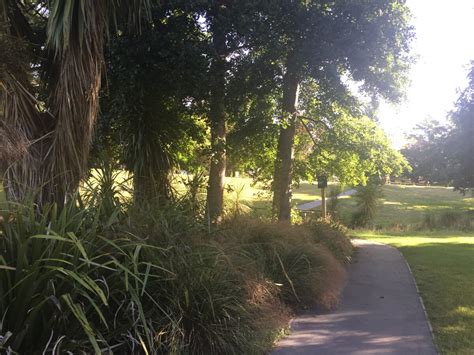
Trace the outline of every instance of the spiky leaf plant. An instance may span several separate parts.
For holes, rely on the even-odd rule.
[[[379,203],[380,199],[383,195],[380,183],[372,179],[364,186],[361,185],[356,188],[357,192],[353,197],[356,201],[357,209],[353,216],[352,225],[359,227],[364,227],[368,225],[373,222]]]

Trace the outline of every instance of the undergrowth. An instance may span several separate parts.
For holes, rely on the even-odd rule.
[[[350,260],[351,246],[342,230],[317,222],[296,226],[264,222],[239,215],[240,209],[216,229],[209,231],[193,192],[174,202],[124,205],[110,182],[110,176],[103,176],[107,183],[89,187],[86,198],[72,197],[63,209],[51,204],[39,211],[32,203],[10,204],[3,210],[0,222],[0,351],[8,353],[129,353],[222,354],[261,353],[270,347],[275,336],[286,325],[291,314],[299,309],[313,307],[331,308],[336,304],[345,275],[343,264]]]
[[[448,230],[446,229],[457,230],[470,231],[474,230],[474,211],[470,210],[468,211],[448,211],[441,213],[425,213],[423,220],[420,227],[431,230]]]

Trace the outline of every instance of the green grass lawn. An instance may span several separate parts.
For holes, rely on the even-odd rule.
[[[470,196],[464,196],[452,190],[452,188],[396,185],[386,185],[382,187],[383,196],[380,208],[374,220],[374,226],[378,229],[393,230],[417,228],[427,214],[434,215],[440,215],[446,212],[474,210],[474,198]],[[271,194],[261,184],[253,185],[251,178],[226,178],[226,183],[235,190],[244,187],[239,200],[246,203],[256,209],[269,209],[271,205]],[[317,183],[301,182],[298,187],[294,188],[292,204],[294,206],[321,198]],[[356,206],[353,198],[348,195],[340,199],[339,206],[340,216],[345,224],[349,224]],[[235,200],[235,193],[226,193],[227,198]]]
[[[237,178],[231,177],[226,177],[225,183],[233,188],[234,190],[243,187],[242,200],[248,202],[271,202],[271,196],[267,188],[260,183],[254,184],[251,178],[241,177]],[[320,189],[317,188],[317,183],[310,183],[303,180],[297,187],[293,189],[293,197],[292,202],[295,206],[302,203],[313,201],[320,198]]]
[[[474,199],[471,195],[465,196],[453,191],[452,188],[440,187],[408,186],[400,185],[384,185],[382,191],[384,196],[381,200],[381,204],[374,221],[374,226],[378,229],[392,230],[405,229],[412,227],[418,227],[424,219],[427,214],[431,215],[438,216],[446,212],[451,212],[474,211]],[[355,201],[351,197],[340,201],[340,211],[342,218],[345,223],[349,223],[351,215],[355,208]]]
[[[400,249],[410,265],[414,275],[433,327],[436,341],[442,354],[474,354],[474,233],[466,233],[453,231],[433,232],[423,232],[396,234],[366,232],[360,231],[353,234],[356,236],[392,245]]]

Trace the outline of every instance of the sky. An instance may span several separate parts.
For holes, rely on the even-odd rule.
[[[467,84],[467,71],[470,61],[474,59],[474,0],[406,0],[414,17],[412,22],[415,27],[416,38],[413,44],[413,52],[419,58],[409,73],[411,82],[406,92],[407,100],[396,106],[382,102],[379,108],[378,116],[381,125],[391,139],[395,147],[399,148],[406,144],[405,134],[411,130],[419,123],[428,118],[444,122],[449,111],[453,109],[459,90],[464,88]]]

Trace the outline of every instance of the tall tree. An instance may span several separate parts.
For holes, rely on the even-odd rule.
[[[212,38],[213,52],[210,68],[210,105],[209,118],[211,129],[211,156],[208,187],[207,194],[207,208],[210,219],[215,222],[219,222],[222,216],[223,209],[224,189],[224,182],[226,170],[226,110],[225,103],[227,63],[226,58],[230,53],[227,47],[226,36],[229,30],[227,23],[228,17],[230,13],[226,5],[226,1],[216,1],[210,8],[208,13],[209,19],[209,26]]]
[[[256,23],[259,19],[256,4],[252,1],[218,0],[210,0],[208,1],[184,2],[184,8],[199,15],[198,20],[203,30],[207,34],[210,41],[210,60],[208,73],[209,79],[209,111],[208,115],[211,134],[211,146],[209,176],[207,195],[207,210],[209,218],[213,223],[217,223],[221,220],[223,213],[224,183],[226,172],[226,157],[228,113],[228,84],[233,78],[235,71],[236,64],[246,57],[251,47],[250,39]]]
[[[297,125],[298,111],[298,97],[301,81],[309,76],[318,81],[322,90],[336,91],[345,88],[348,77],[355,81],[362,81],[361,90],[373,95],[378,94],[392,100],[397,100],[400,96],[400,87],[404,80],[403,75],[410,61],[409,52],[409,43],[412,36],[412,30],[408,23],[409,13],[404,1],[393,0],[356,2],[348,1],[298,1],[294,2],[280,1],[271,4],[268,10],[268,20],[274,30],[272,44],[280,47],[284,60],[285,71],[283,81],[282,115],[274,177],[274,209],[279,220],[289,220],[291,208],[291,187],[294,152],[294,139]]]
[[[448,125],[442,124],[435,120],[427,120],[417,125],[412,133],[408,136],[409,144],[400,151],[408,160],[413,169],[411,172],[407,172],[407,177],[416,182],[426,181],[430,183],[449,184],[451,180],[449,171],[451,170],[450,163],[450,159],[448,158],[446,140],[451,129]]]
[[[305,109],[305,118],[301,117],[301,124],[297,127],[295,137],[295,150],[293,176],[294,184],[304,179],[311,181],[322,175],[337,177],[340,182],[350,185],[365,184],[370,176],[397,176],[409,168],[408,162],[399,152],[393,149],[383,130],[372,120],[367,117],[343,108],[334,102],[330,105],[334,112],[330,112],[331,108],[319,101],[321,97],[308,93],[305,82],[301,91],[302,105]],[[248,129],[244,126],[230,135],[231,153],[234,149],[238,151],[230,156],[235,167],[251,174],[259,181],[268,182],[272,176],[272,167],[268,162],[271,157],[275,157],[277,148],[277,132],[274,128],[257,130]],[[313,98],[312,103],[307,104],[308,95]],[[243,155],[238,153],[244,151]]]
[[[316,142],[309,142],[311,147],[308,153],[296,157],[296,169],[303,178],[314,178],[318,176],[336,176],[341,183],[351,185],[365,184],[369,182],[369,178],[376,176],[380,178],[387,176],[399,176],[404,171],[409,169],[409,165],[403,155],[392,147],[384,131],[373,121],[367,117],[351,115],[346,112],[342,111],[329,127],[317,130],[318,135]],[[300,139],[299,145],[304,144],[304,140]],[[300,152],[305,151],[298,147]]]

